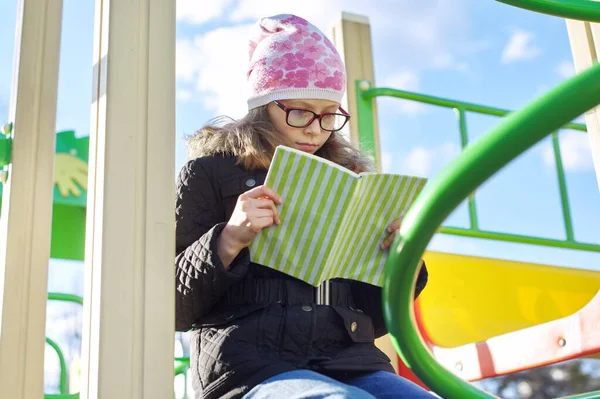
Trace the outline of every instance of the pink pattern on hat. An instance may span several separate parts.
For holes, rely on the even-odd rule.
[[[253,37],[249,42],[250,64],[248,72],[248,82],[249,86],[248,107],[252,109],[275,100],[288,99],[326,99],[340,103],[345,91],[346,83],[346,71],[342,60],[334,45],[320,30],[304,19],[294,15],[284,14],[260,19],[256,25]]]

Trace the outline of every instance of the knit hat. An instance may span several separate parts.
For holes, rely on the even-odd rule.
[[[249,90],[247,103],[249,110],[267,104],[272,101],[286,99],[325,99],[341,103],[346,87],[346,73],[342,59],[331,41],[317,28],[304,19],[294,15],[284,14],[261,18],[254,27],[254,31],[249,44],[250,59],[247,77]]]

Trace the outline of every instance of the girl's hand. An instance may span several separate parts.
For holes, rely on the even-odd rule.
[[[240,195],[237,201],[236,206],[229,221],[220,235],[218,248],[220,257],[226,268],[227,268],[240,251],[249,245],[260,231],[274,224],[279,224],[280,220],[275,204],[282,204],[281,197],[271,189],[263,185],[264,186],[258,186]]]
[[[388,235],[381,245],[381,249],[383,250],[387,250],[392,244],[396,237],[402,222],[402,215],[400,218],[395,220],[386,228],[386,233],[387,231]]]

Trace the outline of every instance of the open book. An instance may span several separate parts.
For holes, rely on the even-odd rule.
[[[281,223],[260,232],[249,247],[252,261],[285,273],[315,286],[324,281],[337,277],[361,281],[380,286],[383,281],[383,271],[388,252],[381,250],[380,245],[387,236],[386,226],[406,212],[426,183],[425,178],[389,174],[367,173],[356,174],[334,163],[319,157],[287,147],[278,146],[265,181],[266,185],[281,195],[284,204],[278,205]]]

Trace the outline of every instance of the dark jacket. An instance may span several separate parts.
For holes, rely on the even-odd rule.
[[[247,171],[236,165],[234,157],[217,156],[194,159],[185,164],[178,177],[176,207],[176,331],[193,330],[190,345],[193,385],[198,398],[239,398],[259,382],[276,374],[301,368],[310,369],[338,378],[356,373],[383,370],[393,371],[389,358],[374,345],[374,339],[387,333],[383,317],[380,288],[365,283],[336,279],[329,283],[328,305],[316,305],[316,289],[310,285],[272,269],[251,262],[248,249],[244,249],[233,262],[229,270],[225,269],[217,254],[217,238],[231,215],[240,194],[264,182],[266,171]],[[425,287],[427,274],[424,266],[418,278],[416,296]]]

